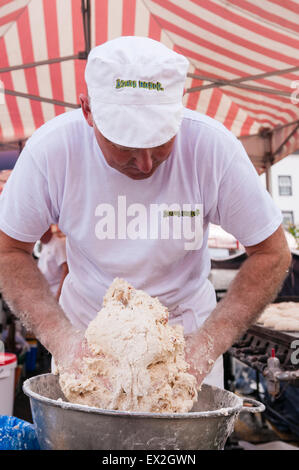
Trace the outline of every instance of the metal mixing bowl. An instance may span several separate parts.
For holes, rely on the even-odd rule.
[[[147,413],[107,410],[75,404],[67,402],[59,386],[58,377],[52,374],[46,374],[31,378],[25,381],[23,387],[24,393],[30,397],[31,409],[39,443],[42,449],[73,450],[138,450],[180,450],[223,449],[227,439],[233,430],[235,421],[241,411],[260,412],[265,410],[264,404],[248,398],[244,399],[231,392],[207,385],[203,385],[197,401],[189,413]],[[253,406],[248,407],[244,405],[245,400]]]

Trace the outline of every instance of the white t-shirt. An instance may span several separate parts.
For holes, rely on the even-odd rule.
[[[160,165],[150,178],[143,180],[133,180],[108,165],[96,141],[93,129],[88,125],[80,109],[60,115],[39,128],[27,142],[5,187],[0,200],[0,229],[13,238],[26,242],[33,242],[39,239],[52,223],[57,223],[67,238],[67,254],[69,273],[64,284],[60,302],[66,314],[74,325],[85,328],[101,307],[104,294],[115,277],[123,278],[161,300],[169,309],[172,322],[182,322],[187,334],[201,325],[216,305],[215,292],[208,278],[210,270],[210,259],[207,245],[209,222],[220,225],[235,236],[244,246],[255,245],[270,236],[282,222],[281,213],[263,186],[241,143],[220,123],[204,115],[187,109],[170,157]],[[159,204],[166,204],[161,210],[156,212]]]
[[[48,243],[42,245],[40,255],[38,261],[38,267],[44,276],[47,280],[49,284],[51,292],[56,295],[62,278],[63,269],[62,266],[67,261],[66,254],[66,244],[65,237],[60,237],[54,233],[51,239]]]

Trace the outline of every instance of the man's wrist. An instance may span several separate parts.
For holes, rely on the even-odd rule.
[[[186,336],[186,359],[190,366],[190,371],[197,379],[200,384],[203,379],[211,370],[219,354],[215,345],[216,340],[215,335],[212,335],[209,330],[205,328],[204,324],[198,331],[190,335]]]
[[[75,334],[75,329],[71,323],[66,318],[62,318],[57,324],[52,325],[47,329],[43,329],[43,332],[41,336],[41,342],[58,361],[65,353],[67,353],[70,346],[71,337]]]

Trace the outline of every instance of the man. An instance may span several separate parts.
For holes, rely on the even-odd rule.
[[[89,93],[80,95],[82,109],[60,115],[37,130],[27,143],[5,188],[1,201],[0,224],[0,279],[2,292],[12,308],[36,335],[63,367],[76,371],[81,357],[89,352],[83,340],[84,329],[100,308],[105,291],[115,277],[121,277],[159,299],[170,309],[170,322],[183,324],[187,342],[186,351],[188,360],[199,384],[204,380],[215,385],[223,386],[222,355],[256,318],[266,304],[274,298],[284,278],[290,262],[290,255],[281,226],[281,214],[262,185],[240,142],[219,123],[198,113],[183,109],[182,98],[189,61],[159,43],[146,38],[121,37],[94,48],[89,55],[85,76]],[[225,298],[216,307],[215,292],[207,278],[210,270],[210,262],[207,244],[209,222],[219,224],[234,235],[246,248],[248,256]],[[59,307],[29,256],[34,243],[51,223],[57,223],[66,235],[69,273],[64,283]]]

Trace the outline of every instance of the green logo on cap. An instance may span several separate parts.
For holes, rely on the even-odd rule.
[[[138,80],[138,88],[141,88],[151,90],[164,91],[164,87],[163,89],[161,82],[150,82]],[[135,88],[137,87],[137,81],[135,80],[127,80],[117,79],[115,88],[118,89],[126,87],[130,87]]]

